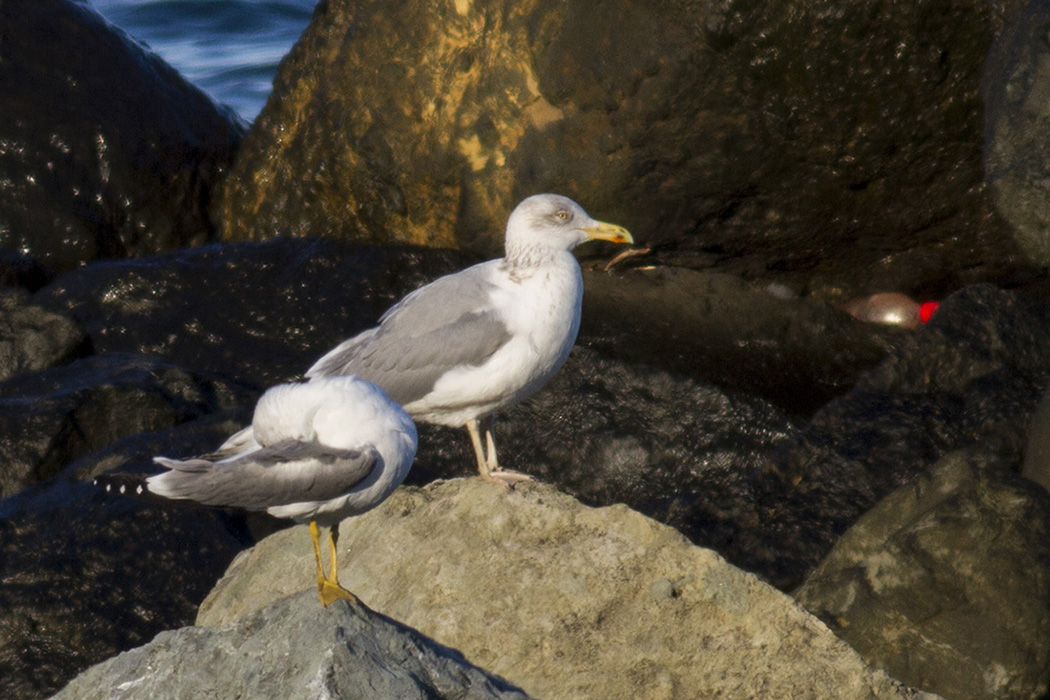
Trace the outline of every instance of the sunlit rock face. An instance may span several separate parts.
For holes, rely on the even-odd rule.
[[[997,275],[1016,255],[981,186],[981,107],[978,91],[980,65],[1005,16],[985,4],[934,0],[905,4],[886,14],[873,2],[838,4],[782,2],[723,8],[706,3],[578,2],[482,0],[384,2],[325,2],[276,77],[274,93],[248,136],[225,188],[220,213],[226,238],[261,239],[278,233],[343,235],[374,242],[394,239],[494,253],[500,249],[506,213],[525,195],[552,190],[574,197],[597,216],[625,224],[640,242],[658,246],[654,257],[756,277],[774,275],[804,281],[808,290],[932,292]]]

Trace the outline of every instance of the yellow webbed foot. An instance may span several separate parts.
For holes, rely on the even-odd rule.
[[[358,598],[336,582],[323,579],[318,582],[318,591],[321,604],[326,607],[336,600],[342,599],[347,600],[350,604],[355,605],[359,604]]]

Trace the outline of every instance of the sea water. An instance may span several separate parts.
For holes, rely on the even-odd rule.
[[[207,92],[217,101],[230,106],[249,123],[257,116],[271,90],[273,78],[280,60],[288,53],[308,23],[317,0],[91,0],[91,4],[108,20],[158,54],[190,81]]]

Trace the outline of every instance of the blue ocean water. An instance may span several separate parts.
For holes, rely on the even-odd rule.
[[[109,21],[149,47],[182,73],[189,80],[209,93],[217,101],[228,105],[249,122],[257,116],[270,92],[278,63],[291,48],[308,23],[317,0],[90,0],[91,4]]]

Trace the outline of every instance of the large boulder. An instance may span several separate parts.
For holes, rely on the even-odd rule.
[[[696,0],[676,3],[477,0],[451,3],[331,0],[319,6],[310,25],[277,74],[273,94],[249,133],[224,184],[220,208],[225,238],[258,240],[275,235],[334,235],[374,242],[396,240],[464,248],[491,256],[501,249],[505,217],[521,197],[540,191],[559,191],[578,199],[591,213],[626,226],[665,258],[751,276],[779,276],[806,291],[947,291],[973,280],[1005,275],[1016,254],[982,187],[980,66],[1003,21],[1000,7],[972,0],[919,0],[887,7],[877,0],[849,4],[790,0],[724,7]]]
[[[927,473],[887,497],[865,515],[837,542],[831,553],[795,595],[797,599],[872,663],[907,683],[958,700],[1045,698],[1050,676],[1050,494],[1012,472],[1015,462],[976,449],[949,454]]]
[[[105,21],[89,4],[67,0],[5,0],[0,6],[0,78],[5,102],[0,114],[0,248],[31,254],[60,272],[89,260],[145,254],[204,242],[214,237],[217,226],[208,213],[212,186],[231,161],[244,127],[231,111],[220,107],[150,51]]]
[[[115,353],[89,357],[61,366],[35,372],[25,372],[0,383],[0,497],[13,495],[25,487],[53,476],[78,457],[106,447],[126,436],[164,429],[217,411],[234,408],[252,402],[256,394],[254,390],[223,379],[185,370],[154,357],[125,353]]]
[[[31,297],[33,303],[45,309],[75,318],[83,328],[94,352],[101,354],[127,352],[157,355],[183,367],[219,374],[261,389],[302,375],[324,352],[351,335],[374,324],[383,311],[414,288],[466,265],[468,258],[454,252],[395,247],[383,248],[322,239],[300,240],[279,239],[262,244],[214,245],[131,260],[103,262],[66,273]]]
[[[513,491],[475,479],[433,483],[424,489],[402,488],[378,508],[343,525],[340,579],[368,605],[464,653],[467,658],[542,698],[737,697],[753,696],[808,698],[909,698],[918,696],[862,662],[856,653],[782,593],[730,565],[713,552],[695,547],[678,533],[620,505],[593,510],[548,486],[527,484]],[[314,564],[307,528],[297,527],[268,537],[238,559],[201,608],[198,625],[219,625],[245,619],[282,596],[314,588]]]
[[[802,575],[817,562],[809,558],[792,561],[783,555],[797,550],[784,546],[798,539],[823,538],[824,553],[845,530],[882,498],[920,474],[949,452],[978,443],[995,444],[1023,441],[1043,391],[1050,381],[1050,310],[1045,296],[999,290],[985,284],[962,290],[945,301],[929,323],[895,349],[876,367],[863,374],[851,391],[822,408],[799,433],[796,443],[776,456],[777,469],[757,483],[758,502],[771,507],[770,516],[783,509],[796,514],[793,523],[806,523],[802,531],[786,522],[777,547],[758,540],[742,548],[748,558],[739,564],[762,572],[774,567],[779,573],[773,580],[785,586],[802,582],[790,577]]]

